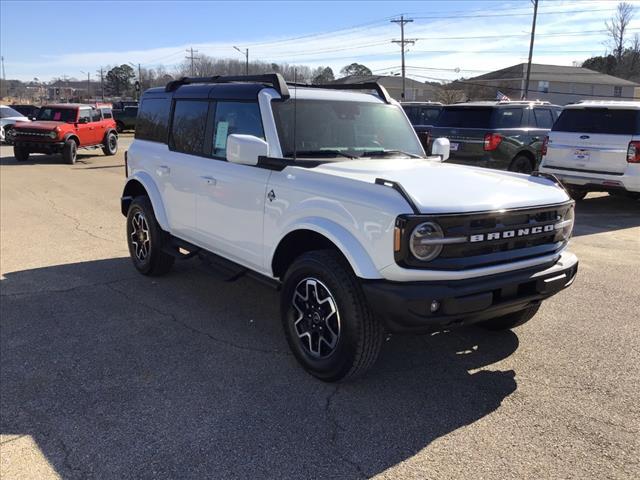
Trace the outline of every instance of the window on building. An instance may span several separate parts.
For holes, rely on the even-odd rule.
[[[622,87],[620,86],[614,86],[614,91],[613,96],[616,97],[622,97]]]
[[[215,117],[213,131],[213,146],[212,153],[214,156],[226,158],[226,148],[228,135],[233,134],[244,134],[264,138],[263,128],[258,104],[255,102],[228,102],[220,101],[216,105]]]
[[[170,143],[170,148],[180,152],[197,155],[202,155],[204,152],[204,139],[209,106],[209,102],[204,100],[177,100],[175,104]]]
[[[545,93],[549,93],[549,82],[547,81],[539,81],[538,84],[538,92]]]

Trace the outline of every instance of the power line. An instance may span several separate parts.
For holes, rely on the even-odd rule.
[[[466,36],[444,37],[441,36],[437,37],[417,37],[417,40],[465,40],[474,39],[505,38],[526,37],[530,35],[528,32],[523,34],[494,35],[476,36]],[[606,33],[606,30],[592,30],[588,31],[555,32],[551,32],[538,34],[538,36],[551,37],[573,36],[592,35]],[[640,28],[632,28],[628,31],[638,31]]]
[[[470,18],[481,18],[486,17],[491,18],[500,17],[523,16],[527,16],[532,13],[528,10],[527,12],[517,13],[493,13],[489,14],[483,13],[478,14],[466,15],[434,16],[414,16],[413,19],[447,19]],[[601,12],[609,12],[614,13],[616,9],[606,8],[601,9],[579,10],[549,11],[544,11],[538,12],[538,15],[568,14],[586,13]]]

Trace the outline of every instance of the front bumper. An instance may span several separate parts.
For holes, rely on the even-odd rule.
[[[64,146],[64,142],[54,141],[47,142],[39,141],[30,141],[14,140],[14,146],[20,148],[27,150],[31,153],[43,153],[48,154],[59,153],[63,150]]]
[[[394,333],[416,333],[427,332],[446,327],[466,325],[512,313],[526,308],[554,295],[571,284],[577,272],[578,262],[576,256],[568,252],[564,252],[558,261],[552,265],[530,268],[489,276],[462,280],[417,282],[394,282],[386,280],[363,281],[362,285],[369,304],[383,322],[388,331]],[[429,311],[433,300],[439,302],[439,308],[434,312]]]

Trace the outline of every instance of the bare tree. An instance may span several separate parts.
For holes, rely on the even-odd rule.
[[[606,28],[610,37],[609,43],[612,47],[613,53],[617,61],[620,62],[625,51],[625,47],[627,40],[628,27],[634,15],[633,7],[630,3],[622,2],[618,4],[615,16],[610,20],[605,22]]]

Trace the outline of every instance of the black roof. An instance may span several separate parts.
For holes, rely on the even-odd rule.
[[[167,92],[165,87],[158,87],[149,89],[144,92],[144,97],[163,98],[168,97],[188,99],[189,98],[197,98],[201,99],[206,98],[229,99],[238,100],[253,100],[257,99],[258,93],[266,87],[262,84],[254,83],[237,83],[207,84],[203,83],[201,84],[188,84],[178,86],[175,90]]]

